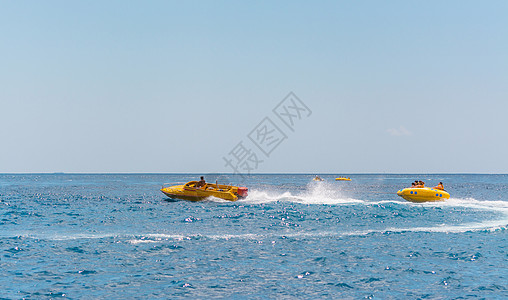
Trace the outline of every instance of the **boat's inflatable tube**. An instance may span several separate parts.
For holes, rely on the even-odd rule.
[[[397,191],[397,195],[403,198],[408,201],[415,202],[443,201],[450,198],[450,194],[443,190],[439,190],[431,188],[426,187],[424,188],[407,188]]]

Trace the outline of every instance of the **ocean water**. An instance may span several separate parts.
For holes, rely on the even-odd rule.
[[[341,299],[508,299],[508,175],[369,175],[345,174],[323,175],[324,182],[312,182],[313,175],[282,174],[239,176],[223,175],[217,177],[220,182],[236,183],[249,187],[249,196],[234,203],[212,198],[201,202],[170,200],[158,191],[163,183],[195,180],[202,174],[126,174],[112,175],[90,174],[39,174],[21,175],[2,174],[0,182],[0,299],[44,299],[53,298],[74,299],[237,298],[262,299],[326,298]],[[417,179],[432,185],[443,181],[452,198],[444,202],[416,204],[405,201],[394,193]],[[334,178],[340,175],[352,177],[352,182],[336,182]],[[215,182],[215,176],[207,175],[207,180]]]

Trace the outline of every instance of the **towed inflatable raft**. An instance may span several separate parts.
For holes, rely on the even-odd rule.
[[[423,202],[442,201],[450,198],[450,194],[445,191],[427,187],[421,188],[407,188],[397,191],[397,195],[408,201],[415,202]]]
[[[349,178],[343,177],[339,177],[334,179],[337,181],[350,181],[352,180],[348,177]]]

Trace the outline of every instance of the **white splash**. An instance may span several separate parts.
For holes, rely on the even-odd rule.
[[[241,201],[243,201],[254,204],[258,204],[274,202],[292,202],[304,204],[322,204],[329,205],[352,204],[364,203],[366,201],[354,199],[344,196],[338,188],[326,182],[313,182],[308,185],[306,190],[300,193],[292,193],[288,191],[282,193],[274,191],[264,191],[252,190],[247,198]]]

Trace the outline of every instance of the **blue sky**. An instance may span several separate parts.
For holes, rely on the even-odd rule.
[[[452,173],[456,172],[507,173],[508,130],[508,3],[504,1],[266,1],[245,2],[225,1],[86,1],[1,1],[0,9],[0,172],[232,172],[223,160],[240,141],[262,160],[253,172],[353,173],[357,172]],[[247,136],[265,117],[271,118],[288,137],[267,157],[259,151]],[[311,116],[299,119],[291,132],[271,111],[291,90],[312,112]]]

